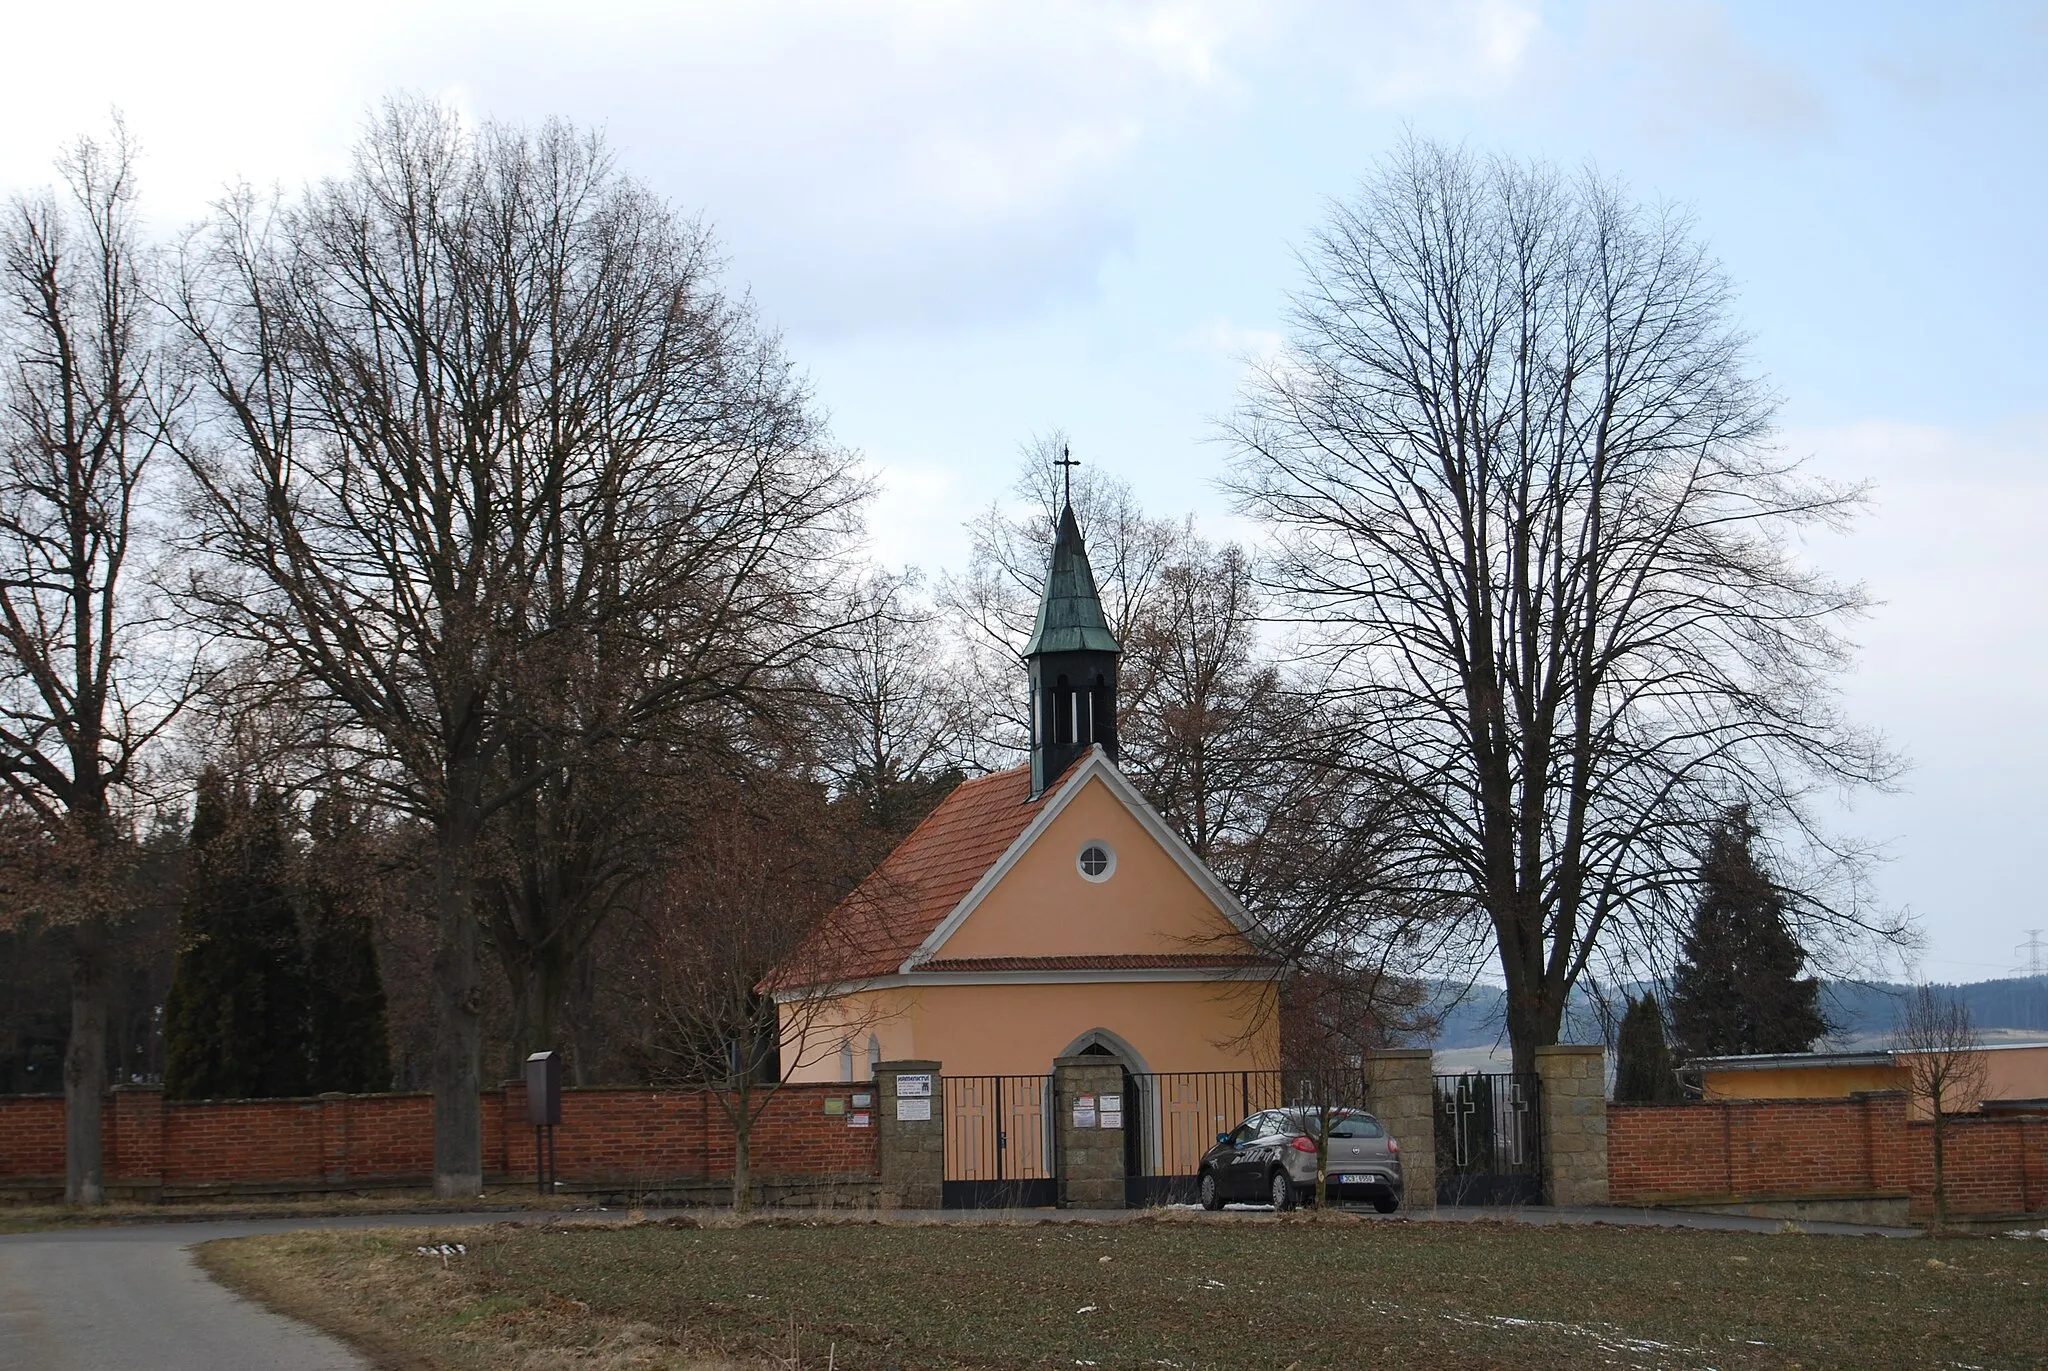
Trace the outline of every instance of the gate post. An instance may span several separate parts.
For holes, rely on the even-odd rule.
[[[1056,1168],[1060,1208],[1125,1208],[1127,1203],[1124,1113],[1136,1105],[1124,1099],[1124,1067],[1117,1060],[1097,1055],[1058,1057],[1054,1064],[1055,1136],[1058,1144]],[[1123,1108],[1114,1116],[1116,1127],[1104,1127],[1103,1096],[1115,1096]]]
[[[875,1067],[876,1109],[874,1118],[881,1207],[892,1209],[941,1209],[945,1171],[945,1107],[939,1062],[926,1060],[883,1061]],[[903,1082],[902,1077],[923,1077],[922,1082]],[[909,1094],[900,1089],[905,1083],[914,1086]]]
[[[1435,1100],[1432,1051],[1428,1049],[1388,1049],[1369,1052],[1364,1058],[1363,1069],[1367,1091],[1366,1106],[1401,1146],[1404,1209],[1431,1208],[1436,1202]]]
[[[1607,1109],[1605,1095],[1605,1055],[1603,1046],[1562,1044],[1535,1048],[1535,1067],[1541,1082],[1543,1192],[1546,1203],[1558,1206],[1602,1205],[1608,1202]]]

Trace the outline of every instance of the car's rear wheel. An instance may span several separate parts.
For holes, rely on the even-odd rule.
[[[1399,1206],[1399,1199],[1393,1195],[1373,1197],[1372,1204],[1374,1209],[1381,1214],[1387,1214],[1395,1212]]]
[[[1295,1187],[1291,1179],[1284,1171],[1276,1170],[1273,1174],[1270,1184],[1270,1199],[1273,1210],[1277,1213],[1283,1213],[1292,1210],[1296,1203]]]
[[[1225,1204],[1216,1175],[1213,1171],[1202,1173],[1199,1183],[1199,1197],[1202,1208],[1212,1212],[1221,1210]]]

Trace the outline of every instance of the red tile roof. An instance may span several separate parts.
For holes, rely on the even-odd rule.
[[[862,884],[827,915],[775,979],[787,986],[840,982],[894,974],[1030,825],[1046,796],[1031,800],[1029,765],[969,780],[956,787]]]

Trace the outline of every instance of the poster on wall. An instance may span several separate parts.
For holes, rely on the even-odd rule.
[[[897,1076],[897,1093],[899,1097],[929,1097],[932,1093],[932,1076],[928,1073],[910,1073]]]
[[[1100,1127],[1104,1129],[1122,1129],[1123,1097],[1119,1094],[1105,1094],[1100,1097],[1099,1108]]]
[[[1073,1128],[1095,1128],[1097,1115],[1095,1096],[1083,1094],[1076,1097],[1073,1106]]]
[[[849,1115],[847,1126],[851,1128],[857,1128],[864,1129],[870,1127],[870,1114],[866,1112],[855,1112]]]
[[[931,1100],[927,1097],[904,1098],[898,1097],[896,1116],[899,1122],[926,1121],[931,1120]]]

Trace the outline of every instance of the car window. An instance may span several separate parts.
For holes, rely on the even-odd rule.
[[[1384,1129],[1377,1120],[1368,1115],[1349,1113],[1336,1117],[1330,1132],[1332,1138],[1372,1139],[1384,1137]]]
[[[1232,1136],[1233,1144],[1241,1146],[1250,1142],[1260,1134],[1260,1123],[1262,1116],[1254,1116],[1239,1126]]]

